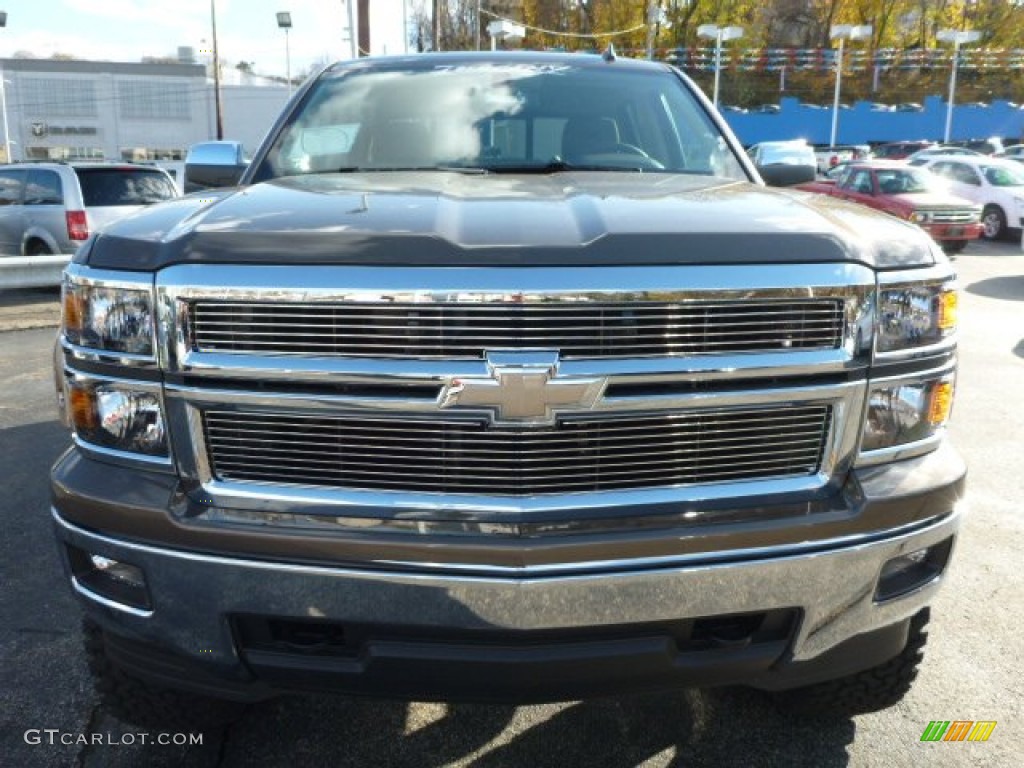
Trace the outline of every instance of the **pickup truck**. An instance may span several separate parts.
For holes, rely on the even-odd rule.
[[[85,242],[66,271],[56,368],[58,401],[73,441],[52,469],[52,518],[69,585],[81,602],[89,665],[105,707],[130,723],[162,725],[238,717],[238,705],[301,691],[333,691],[424,700],[559,701],[631,691],[740,684],[758,687],[792,706],[849,714],[893,706],[908,690],[922,658],[930,606],[943,581],[961,522],[965,465],[945,438],[956,376],[956,276],[946,255],[921,228],[831,197],[766,188],[727,125],[691,81],[667,64],[629,60],[607,54],[445,53],[352,61],[329,66],[298,90],[235,186],[187,196],[124,220]]]
[[[847,200],[882,211],[917,224],[939,242],[947,254],[960,253],[970,241],[982,236],[981,206],[951,193],[941,180],[931,174],[907,165],[884,161],[848,163],[836,179],[824,179],[797,185],[801,189]]]

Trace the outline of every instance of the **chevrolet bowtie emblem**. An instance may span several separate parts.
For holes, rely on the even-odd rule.
[[[606,382],[605,378],[558,378],[558,352],[487,352],[488,377],[460,377],[451,379],[440,395],[440,405],[443,409],[456,407],[492,410],[494,424],[538,425],[553,424],[558,410],[582,410],[592,408],[602,395]]]

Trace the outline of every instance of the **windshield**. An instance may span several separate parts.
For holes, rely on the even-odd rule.
[[[280,133],[253,180],[307,173],[439,169],[478,172],[552,173],[565,170],[600,170],[691,173],[746,179],[743,169],[711,120],[678,78],[669,71],[527,62],[426,65],[403,62],[395,64],[346,68],[328,75],[315,85],[295,118]]]
[[[885,194],[913,194],[937,191],[937,186],[933,177],[923,172],[899,169],[877,170],[876,175],[880,191]]]
[[[98,168],[76,168],[79,179],[85,207],[143,205],[161,202],[177,196],[177,191],[173,183],[163,172],[138,169]]]
[[[1024,186],[1024,170],[1019,170],[1012,166],[994,166],[985,166],[981,168],[982,172],[990,185],[1001,187],[1014,186]]]

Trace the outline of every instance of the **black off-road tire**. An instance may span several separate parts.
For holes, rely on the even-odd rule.
[[[125,673],[110,660],[106,652],[103,631],[98,625],[85,618],[82,625],[84,647],[94,686],[103,708],[120,720],[140,727],[162,731],[197,732],[218,729],[240,718],[247,708],[242,704],[149,684]]]
[[[808,715],[821,717],[840,716],[846,717],[880,711],[899,703],[909,691],[924,655],[923,651],[927,638],[926,627],[930,614],[926,607],[911,619],[907,643],[902,652],[885,663],[851,675],[812,685],[780,692],[776,698],[787,708]]]

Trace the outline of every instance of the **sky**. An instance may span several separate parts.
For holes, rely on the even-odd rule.
[[[29,51],[42,59],[60,53],[86,59],[122,61],[138,61],[144,56],[175,56],[179,46],[192,46],[202,62],[202,51],[210,51],[211,29],[210,0],[0,0],[0,10],[8,13],[6,29],[0,29],[0,58],[10,58],[16,51]],[[323,59],[335,60],[350,58],[346,3],[356,0],[215,0],[220,57],[231,65],[243,60],[255,63],[256,73],[284,76],[286,67],[284,32],[276,26],[276,11],[291,12],[290,51],[292,75],[296,76]],[[403,53],[402,14],[403,0],[370,0],[372,54]],[[420,0],[406,0],[409,17]]]

